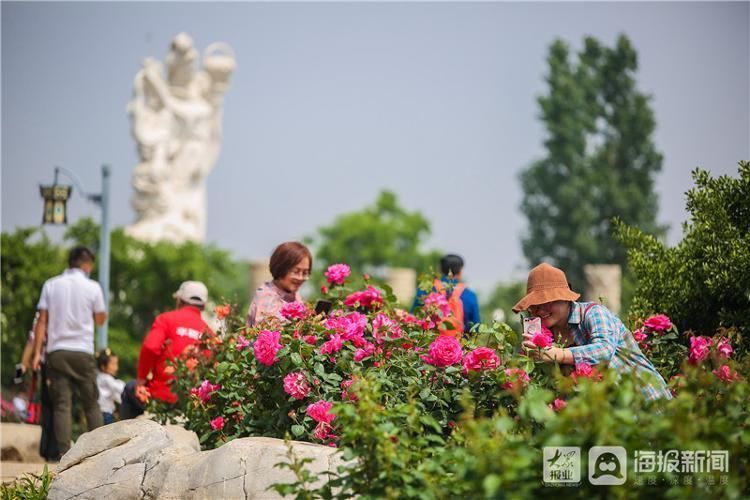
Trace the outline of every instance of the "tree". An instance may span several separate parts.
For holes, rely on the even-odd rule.
[[[13,376],[15,364],[19,362],[33,322],[37,304],[39,300],[42,286],[47,279],[59,273],[65,268],[66,260],[64,251],[50,241],[44,232],[37,228],[23,228],[11,233],[2,233],[1,237],[2,299],[2,312],[0,316],[2,335],[2,384],[9,384]]]
[[[614,48],[603,46],[595,38],[587,37],[576,61],[572,63],[567,45],[559,40],[551,45],[549,56],[548,94],[539,98],[542,119],[547,129],[546,157],[531,165],[519,175],[524,193],[521,208],[529,223],[529,231],[522,241],[523,252],[531,265],[547,261],[564,269],[575,288],[582,289],[582,266],[588,263],[607,263],[626,264],[625,250],[612,238],[612,218],[618,217],[627,224],[635,226],[650,234],[662,236],[666,228],[656,223],[657,197],[654,191],[654,177],[661,169],[662,158],[651,139],[655,124],[648,97],[636,89],[637,54],[625,36],[620,36]]]
[[[337,217],[331,225],[319,228],[317,237],[307,239],[316,249],[316,269],[323,269],[332,263],[342,262],[347,264],[356,272],[381,275],[385,267],[409,267],[423,273],[436,265],[440,255],[437,251],[422,252],[420,245],[430,233],[430,223],[418,212],[409,212],[399,205],[396,195],[389,191],[382,191],[373,205],[359,211],[343,214]]]
[[[621,223],[617,224],[617,237],[628,250],[629,262],[638,280],[638,284],[630,314],[642,318],[655,312],[667,314],[681,330],[691,330],[710,335],[719,327],[738,327],[743,334],[745,349],[750,348],[750,162],[744,161],[739,163],[739,178],[724,176],[712,178],[706,170],[697,169],[692,173],[696,186],[687,193],[687,208],[691,217],[684,225],[683,241],[670,249],[653,237],[634,227]]]

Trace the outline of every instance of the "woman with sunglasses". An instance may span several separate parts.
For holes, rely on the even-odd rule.
[[[251,327],[270,317],[283,319],[279,312],[286,303],[303,301],[298,291],[309,277],[312,267],[312,255],[306,246],[298,242],[285,242],[276,247],[270,259],[270,271],[273,279],[259,287],[256,291],[247,315],[247,325]]]
[[[540,349],[533,344],[530,335],[525,334],[523,345],[532,357],[541,361],[572,365],[596,365],[603,363],[621,373],[635,372],[644,380],[643,392],[647,399],[672,398],[664,380],[640,349],[632,334],[617,316],[603,305],[593,302],[576,302],[581,295],[571,290],[564,272],[543,262],[530,271],[527,283],[527,293],[513,308],[514,312],[528,311],[531,315],[541,318],[542,325],[552,331],[563,347],[552,346]]]

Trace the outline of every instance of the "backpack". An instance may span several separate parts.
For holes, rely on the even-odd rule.
[[[465,284],[460,281],[449,295],[448,294],[445,285],[440,279],[435,279],[434,284],[435,290],[447,298],[450,308],[450,313],[442,322],[438,327],[438,331],[440,335],[449,335],[460,339],[464,330],[464,308],[461,296],[465,288]]]

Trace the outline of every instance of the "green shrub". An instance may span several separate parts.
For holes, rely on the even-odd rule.
[[[687,193],[687,208],[691,217],[684,225],[684,238],[676,246],[669,248],[652,236],[620,222],[616,224],[617,237],[627,249],[629,262],[638,282],[631,308],[631,317],[643,318],[655,312],[659,312],[669,315],[682,331],[689,330],[709,334],[722,327],[737,327],[744,338],[743,350],[750,348],[750,163],[742,160],[739,164],[739,177],[722,176],[713,179],[705,170],[696,169],[693,173],[696,186]]]

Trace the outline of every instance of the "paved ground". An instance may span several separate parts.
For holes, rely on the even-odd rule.
[[[19,477],[21,477],[26,473],[41,474],[44,468],[45,463],[9,462],[0,462],[0,473],[2,482],[9,482]],[[48,464],[48,471],[54,471],[57,465],[58,464]]]

